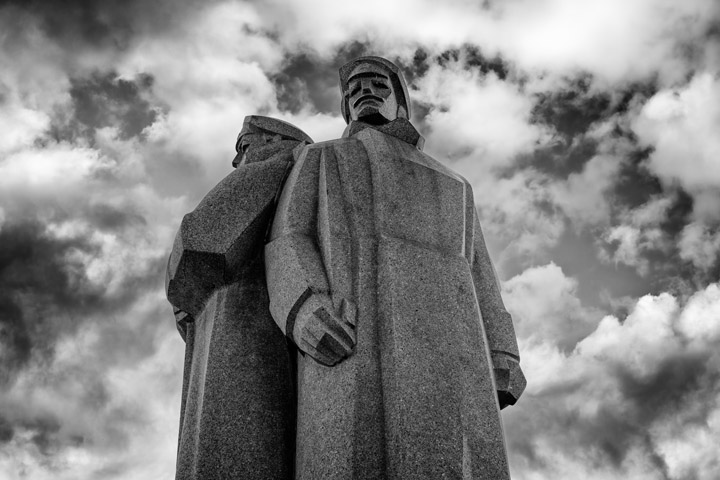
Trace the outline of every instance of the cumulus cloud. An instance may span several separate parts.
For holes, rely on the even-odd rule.
[[[544,266],[530,268],[505,282],[503,286],[503,295],[507,307],[513,316],[517,335],[525,342],[550,345],[564,351],[572,351],[578,342],[589,334],[599,320],[597,313],[583,306],[577,296],[577,281],[566,276],[560,267],[552,263]]]
[[[140,324],[153,325],[164,302],[156,293],[142,300],[142,305],[127,311],[133,318],[119,319],[118,323],[128,321],[149,334],[147,350],[154,352],[140,361],[128,361],[134,347],[111,337],[104,327],[88,323],[77,334],[64,337],[58,343],[52,363],[26,369],[0,401],[5,421],[14,426],[0,449],[0,472],[4,478],[70,479],[85,478],[107,478],[172,479],[179,404],[176,393],[180,388],[181,368],[174,360],[181,355],[182,342],[158,328],[152,328],[150,333]],[[124,353],[121,363],[112,357]],[[135,339],[126,335],[127,340]]]
[[[642,142],[654,148],[648,162],[650,169],[666,182],[677,182],[685,189],[693,191],[720,187],[720,139],[717,133],[720,129],[720,80],[708,71],[695,76],[689,84],[681,88],[660,91],[645,104],[634,123],[633,128]]]
[[[620,161],[614,157],[602,154],[592,158],[586,163],[581,172],[570,174],[565,182],[556,182],[552,189],[555,202],[577,227],[607,222],[610,214],[610,205],[605,197],[609,189],[615,182],[615,178],[619,171]]]
[[[460,60],[443,65],[432,65],[422,78],[416,82],[417,93],[413,97],[418,101],[432,106],[424,120],[429,128],[428,146],[438,157],[452,159],[471,157],[474,161],[473,169],[467,169],[479,176],[495,167],[508,166],[518,154],[531,151],[538,144],[547,140],[549,132],[540,125],[530,123],[533,100],[516,85],[501,80],[492,72],[484,76],[478,69],[467,68],[464,60]]]
[[[678,245],[680,257],[684,260],[689,261],[697,268],[702,269],[706,269],[712,267],[715,263],[720,251],[720,233],[716,229],[712,229],[700,223],[694,222],[687,225],[681,233]]]
[[[714,347],[720,328],[717,315],[719,290],[716,283],[696,293],[684,303],[666,293],[641,297],[626,318],[607,316],[570,353],[563,353],[550,341],[525,343],[523,363],[529,381],[526,395],[527,409],[506,412],[511,448],[516,456],[513,466],[516,478],[572,478],[581,473],[589,478],[708,479],[716,477],[718,466],[711,439],[719,434],[717,420],[720,409],[717,369],[720,360]],[[546,276],[549,280],[558,273],[547,267]]]
[[[641,275],[647,275],[651,266],[647,253],[651,251],[669,251],[672,247],[672,243],[663,229],[662,224],[673,201],[672,197],[666,196],[659,196],[636,208],[628,210],[622,213],[619,222],[604,231],[602,239],[605,244],[600,256],[606,260],[635,267]]]
[[[697,0],[679,3],[668,0],[642,0],[631,4],[617,0],[584,4],[567,0],[548,0],[540,2],[523,2],[497,3],[503,14],[496,35],[499,48],[507,50],[523,67],[554,72],[588,71],[602,81],[614,83],[640,80],[657,75],[663,83],[682,81],[685,72],[705,63],[703,44],[697,41],[708,35],[714,18],[718,14],[717,7],[711,0]],[[693,55],[686,55],[694,49],[700,49]]]
[[[329,55],[350,37],[371,41],[387,54],[409,57],[417,45],[430,46],[433,54],[469,42],[493,53],[499,52],[524,70],[549,73],[558,76],[579,71],[589,72],[605,82],[620,83],[650,78],[658,74],[664,83],[681,82],[686,71],[712,63],[712,48],[706,48],[701,40],[711,35],[713,23],[718,14],[717,5],[711,0],[695,0],[679,3],[668,0],[642,0],[629,5],[619,0],[581,4],[568,0],[489,2],[477,5],[462,1],[442,2],[395,2],[391,5],[374,1],[337,8],[331,2],[317,0],[310,2],[272,3],[269,11],[272,24],[282,33],[281,40],[287,49],[298,44]]]

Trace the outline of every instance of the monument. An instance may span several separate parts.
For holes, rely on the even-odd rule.
[[[503,304],[494,268],[487,252],[468,181],[422,152],[423,138],[410,123],[410,104],[404,79],[395,64],[379,57],[361,57],[341,67],[342,113],[348,125],[340,139],[316,143],[292,125],[265,117],[248,117],[238,140],[239,165],[184,219],[168,265],[168,294],[186,342],[186,353],[177,478],[319,479],[506,479],[510,477],[499,409],[516,402],[525,386],[512,321]]]

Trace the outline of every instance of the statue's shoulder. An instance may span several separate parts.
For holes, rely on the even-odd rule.
[[[356,144],[360,144],[361,142],[355,138],[346,138],[342,138],[334,139],[315,143],[305,146],[305,150],[321,150],[331,148],[343,147],[344,146]]]
[[[415,162],[455,179],[463,183],[468,187],[470,187],[469,183],[463,176],[458,173],[426,153],[416,149],[414,149],[412,155]]]
[[[296,165],[300,163],[305,163],[315,161],[320,158],[323,152],[329,150],[334,153],[345,150],[358,147],[362,148],[362,143],[358,140],[354,138],[339,138],[315,143],[303,146],[299,149],[295,151]]]

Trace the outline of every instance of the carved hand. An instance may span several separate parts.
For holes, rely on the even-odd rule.
[[[186,312],[178,308],[173,306],[173,311],[176,321],[176,326],[184,341],[187,341],[186,337],[187,333],[187,324],[194,322],[194,318]]]
[[[356,308],[354,304],[346,299],[342,299],[340,316],[336,313],[330,296],[326,294],[313,294],[305,302],[298,312],[293,331],[293,338],[297,346],[304,352],[320,363],[327,366],[333,366],[349,356],[352,352],[356,342],[355,326],[356,322]]]
[[[518,361],[514,356],[501,352],[492,352],[491,356],[496,384],[498,398],[501,410],[507,406],[515,404],[526,387],[526,380]]]

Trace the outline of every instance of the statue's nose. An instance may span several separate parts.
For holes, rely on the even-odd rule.
[[[362,93],[365,94],[372,93],[371,82],[369,81],[364,80],[362,83]]]

